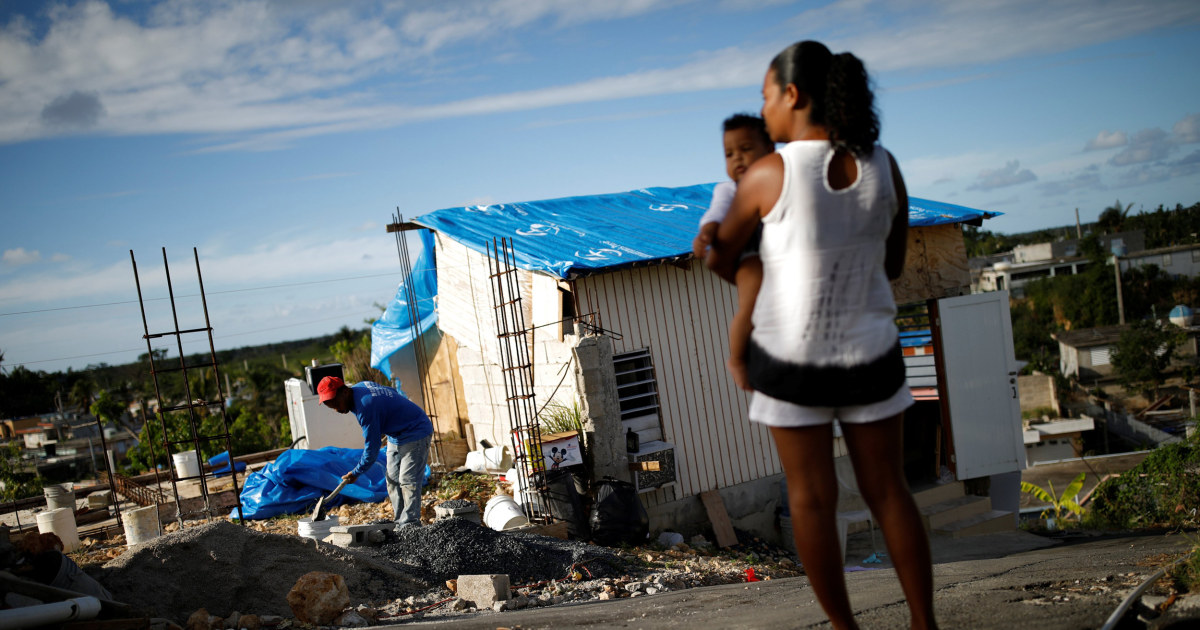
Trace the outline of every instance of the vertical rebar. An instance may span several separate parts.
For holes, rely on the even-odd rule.
[[[425,409],[434,427],[434,432],[431,440],[430,449],[432,456],[431,461],[445,465],[441,440],[438,428],[438,413],[432,385],[427,372],[431,362],[425,351],[420,325],[421,317],[411,258],[406,236],[407,231],[402,229],[395,232],[397,250],[400,261],[402,274],[407,280],[404,284],[405,294],[412,333],[412,343],[417,375]],[[403,218],[398,209],[393,216],[393,224],[403,225]]]
[[[541,453],[541,437],[534,404],[532,369],[528,344],[529,333],[525,322],[518,274],[511,242],[506,237],[486,245],[499,350],[498,358],[504,383],[512,431],[510,437],[515,461],[522,477],[537,496],[537,502],[531,496],[522,502],[523,509],[532,521],[538,519],[535,508],[539,508],[548,515],[549,507],[544,476],[535,480],[534,475],[545,470],[544,457]],[[549,516],[543,516],[541,522],[549,522]],[[535,448],[539,456],[532,456]],[[518,493],[522,486],[518,482]]]

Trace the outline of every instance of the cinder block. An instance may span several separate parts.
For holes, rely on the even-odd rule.
[[[473,604],[476,609],[490,609],[498,602],[508,602],[510,594],[510,584],[508,574],[481,574],[479,575],[460,575],[457,582],[458,588],[457,593],[458,597]]]
[[[376,535],[376,532],[382,532],[393,528],[394,524],[390,523],[374,524],[334,526],[329,529],[330,534],[325,540],[330,543],[342,547],[358,547],[381,543],[383,539],[382,535]]]

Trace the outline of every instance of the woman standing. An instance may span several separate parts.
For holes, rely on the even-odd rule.
[[[932,573],[928,538],[903,472],[902,411],[913,403],[905,379],[889,279],[899,277],[904,264],[908,203],[903,181],[891,155],[877,144],[879,125],[868,77],[860,60],[850,53],[833,54],[819,42],[803,41],[786,48],[771,63],[764,80],[762,114],[772,140],[788,143],[777,153],[757,161],[742,178],[730,213],[720,228],[707,264],[724,278],[731,281],[742,249],[761,222],[760,255],[764,269],[745,366],[752,391],[749,419],[769,426],[785,471],[797,549],[813,589],[835,628],[856,628],[844,580],[836,526],[837,485],[832,453],[833,419],[839,420],[862,495],[882,530],[909,606],[913,628],[934,628]]]

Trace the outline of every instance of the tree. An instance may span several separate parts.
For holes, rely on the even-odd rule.
[[[1108,234],[1116,233],[1122,231],[1127,215],[1133,204],[1131,203],[1123,207],[1118,198],[1113,206],[1109,206],[1102,211],[1098,217],[1097,224],[1101,231]]]
[[[118,401],[113,398],[107,391],[102,391],[98,398],[90,406],[89,411],[104,423],[109,426],[115,427],[124,411],[125,407]]]
[[[0,448],[0,500],[11,501],[40,494],[43,486],[42,479],[35,472],[31,473],[24,471],[21,465],[21,449],[19,441],[12,441]]]
[[[1140,320],[1131,325],[1119,338],[1111,359],[1122,386],[1141,393],[1152,400],[1156,399],[1165,371],[1175,357],[1177,350],[1186,340],[1186,334],[1179,328],[1171,324],[1160,325],[1152,320]]]

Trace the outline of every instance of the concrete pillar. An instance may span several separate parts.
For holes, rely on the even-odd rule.
[[[576,325],[577,342],[573,349],[575,364],[574,370],[583,419],[586,464],[596,478],[610,476],[623,481],[632,482],[625,447],[625,437],[620,418],[620,408],[613,365],[611,343],[608,339],[600,335],[588,335],[582,325]]]

